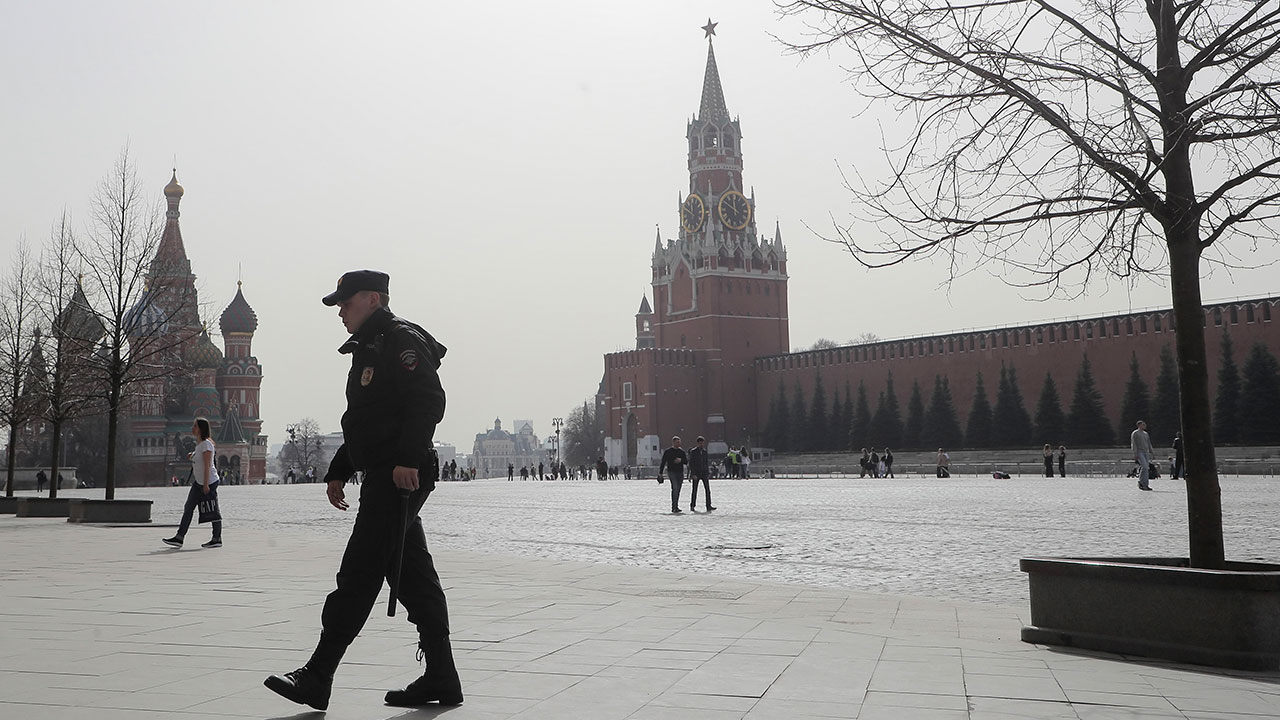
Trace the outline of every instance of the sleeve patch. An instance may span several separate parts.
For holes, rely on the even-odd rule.
[[[400,353],[399,359],[402,367],[407,371],[411,372],[415,370],[419,362],[419,358],[417,352],[413,349],[406,349]]]

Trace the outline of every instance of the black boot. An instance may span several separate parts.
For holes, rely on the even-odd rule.
[[[265,686],[283,697],[296,703],[306,705],[318,710],[327,710],[330,698],[333,678],[332,674],[325,675],[304,665],[303,667],[280,676],[276,675],[269,676],[264,682]]]
[[[429,638],[420,638],[419,655],[426,660],[426,670],[422,676],[408,685],[405,689],[390,691],[386,694],[385,704],[401,707],[415,707],[434,702],[444,705],[459,705],[464,701],[460,681],[453,659],[448,635]]]
[[[318,710],[326,710],[330,699],[334,674],[347,646],[338,642],[322,633],[320,640],[310,660],[303,667],[280,676],[274,675],[268,677],[264,682],[265,686],[280,695],[296,703],[307,705]]]

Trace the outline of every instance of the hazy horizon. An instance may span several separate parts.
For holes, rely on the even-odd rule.
[[[263,366],[261,414],[272,445],[285,441],[285,425],[310,416],[327,432],[338,430],[348,358],[335,352],[346,336],[334,310],[318,302],[347,269],[372,268],[390,272],[393,311],[424,326],[449,348],[441,370],[449,407],[435,438],[465,451],[494,420],[530,419],[539,438],[598,388],[606,352],[634,347],[634,313],[649,288],[655,224],[664,239],[677,235],[677,198],[688,186],[684,129],[699,102],[707,48],[701,28],[709,16],[718,24],[715,49],[728,110],[742,122],[745,184],[756,193],[759,228],[770,236],[777,221],[788,251],[790,346],[807,347],[821,337],[842,343],[864,333],[893,338],[1168,306],[1169,291],[1162,277],[1100,283],[1082,298],[1039,301],[986,272],[967,274],[949,285],[943,260],[868,271],[816,233],[848,221],[852,202],[841,173],[873,175],[883,168],[879,139],[890,108],[864,109],[835,56],[799,60],[771,36],[800,39],[802,23],[778,19],[771,2],[651,2],[642,9],[580,0],[531,4],[501,0],[482,7],[401,2],[354,4],[292,1],[260,4],[213,4],[53,2],[10,6],[0,40],[8,108],[4,118],[0,249],[7,257],[21,237],[38,247],[64,208],[83,229],[90,196],[126,144],[157,202],[174,166],[185,189],[180,225],[212,331],[238,280],[260,320],[252,349]],[[1234,248],[1258,268],[1206,272],[1205,302],[1275,293],[1273,249]]]

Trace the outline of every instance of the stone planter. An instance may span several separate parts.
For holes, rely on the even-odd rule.
[[[19,497],[7,497],[0,494],[0,514],[16,514]]]
[[[1226,570],[1190,569],[1187,558],[1023,558],[1019,568],[1029,575],[1031,624],[1020,631],[1023,642],[1073,647],[1245,670],[1280,670],[1280,565],[1228,562]]]
[[[26,497],[17,499],[17,517],[68,517],[70,498],[59,498],[53,499],[42,497]]]
[[[68,522],[79,523],[151,523],[151,500],[114,500],[73,498],[70,502]]]

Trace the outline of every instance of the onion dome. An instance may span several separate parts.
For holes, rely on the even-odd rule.
[[[183,188],[176,179],[176,169],[175,169],[171,180],[164,188],[164,196],[171,198],[181,198],[184,192]]]
[[[123,319],[123,326],[129,337],[156,337],[167,333],[169,328],[168,315],[155,301],[157,295],[148,289],[125,315]]]
[[[238,282],[236,296],[220,316],[220,328],[223,335],[234,333],[254,333],[258,325],[257,315],[244,298],[241,288],[242,283]]]
[[[222,364],[223,354],[212,341],[205,328],[194,345],[188,350],[187,361],[193,367],[199,369],[216,369]]]

